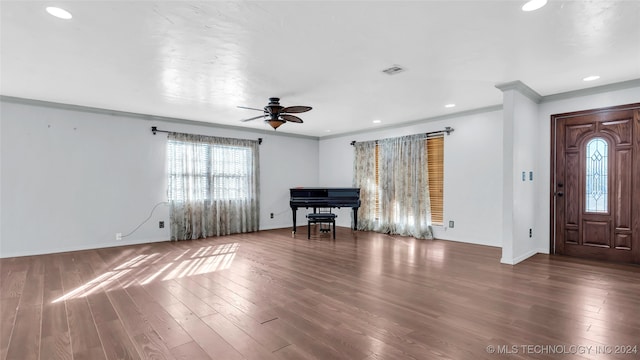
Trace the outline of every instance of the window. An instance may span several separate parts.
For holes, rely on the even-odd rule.
[[[169,200],[178,201],[227,199],[232,200],[249,200],[252,168],[253,161],[251,149],[247,147],[220,145],[201,143],[197,144],[175,140],[168,140],[169,179]]]
[[[429,181],[429,187],[431,210],[432,223],[435,225],[443,225],[443,200],[444,170],[444,136],[439,136],[427,139],[427,161]]]
[[[608,144],[606,140],[602,138],[594,138],[586,144],[586,170],[585,174],[586,178],[585,195],[585,208],[586,212],[604,213],[608,212]]]
[[[438,136],[426,139],[427,160],[427,164],[429,180],[429,187],[431,211],[431,222],[435,225],[443,225],[443,200],[444,170],[444,136]],[[375,181],[376,185],[375,194],[375,207],[376,219],[379,215],[380,210],[379,189],[379,148],[376,144],[375,153]]]
[[[171,236],[171,240],[185,240],[255,231],[259,230],[259,141],[253,140],[227,138],[170,132],[168,136],[167,149],[168,190]]]

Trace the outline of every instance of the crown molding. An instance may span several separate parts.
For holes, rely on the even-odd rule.
[[[567,99],[597,94],[605,92],[609,92],[628,89],[636,87],[640,87],[640,79],[633,79],[626,81],[603,85],[577,90],[553,94],[541,97],[543,103],[550,102]]]
[[[316,140],[320,140],[318,136],[313,136],[294,134],[283,132],[278,132],[260,129],[256,129],[230,125],[211,123],[202,121],[145,114],[99,108],[40,100],[0,95],[0,101],[11,103],[21,104],[81,112],[86,112],[105,115],[127,117],[150,121],[157,121],[169,123],[192,125],[223,129],[227,129],[245,132],[257,133],[266,135],[291,137]]]
[[[387,129],[393,129],[435,121],[445,120],[449,119],[478,114],[490,112],[499,111],[503,109],[503,105],[494,105],[492,106],[484,107],[442,115],[405,122],[392,125],[382,126],[376,126],[375,128],[346,132],[338,134],[334,134],[320,137],[320,140],[324,140],[367,133],[376,132]]]
[[[509,82],[501,83],[494,86],[503,92],[510,90],[516,90],[531,100],[538,104],[542,101],[543,98],[544,97],[519,80]]]

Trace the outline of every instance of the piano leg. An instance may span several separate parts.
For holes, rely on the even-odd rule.
[[[293,225],[292,236],[295,235],[296,231],[296,222],[297,212],[297,208],[292,208],[293,221]]]

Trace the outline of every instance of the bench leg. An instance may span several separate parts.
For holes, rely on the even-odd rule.
[[[336,228],[335,221],[332,222],[333,230],[333,238],[335,241],[336,235]]]

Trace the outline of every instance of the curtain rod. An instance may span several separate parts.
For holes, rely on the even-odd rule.
[[[157,135],[155,134],[159,132],[162,133],[171,133],[171,131],[161,130],[159,130],[156,126],[152,126],[151,129],[153,135]],[[262,144],[263,138],[258,138],[258,144]],[[199,134],[187,134],[190,135],[201,135]]]
[[[445,129],[443,130],[429,132],[425,133],[425,138],[434,137],[446,133],[446,135],[448,135],[455,130],[451,127],[445,127]],[[351,141],[350,145],[354,146],[356,143],[356,141]],[[379,140],[375,140],[376,142]]]

